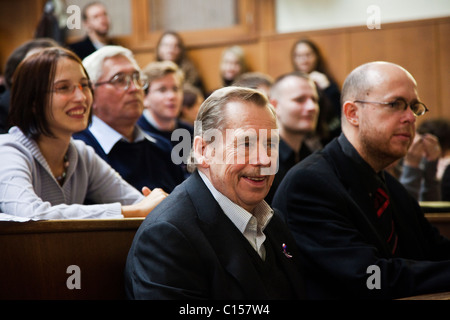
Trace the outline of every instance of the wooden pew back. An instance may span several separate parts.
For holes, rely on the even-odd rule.
[[[430,221],[430,223],[436,227],[440,232],[444,236],[450,239],[450,202],[438,201],[434,202],[420,202],[421,207],[425,213],[426,218]]]
[[[65,220],[18,222],[0,222],[0,299],[124,299],[124,277],[123,272],[128,252],[135,234],[143,219],[128,219],[106,220]],[[421,203],[430,222],[437,227],[444,236],[450,238],[450,205],[446,204],[437,206]]]
[[[124,278],[123,273],[127,254],[136,231],[143,219],[119,219],[115,220],[74,220],[15,222],[0,222],[0,299],[125,299],[123,286]],[[78,283],[80,288],[75,288]]]

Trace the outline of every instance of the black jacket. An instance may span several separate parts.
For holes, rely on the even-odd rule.
[[[437,231],[426,219],[419,205],[396,179],[386,173],[386,183],[394,211],[394,220],[399,240],[399,253],[394,257],[378,231],[374,206],[367,188],[368,176],[362,166],[362,158],[354,159],[344,153],[341,143],[347,140],[343,134],[337,139],[333,140],[321,151],[311,155],[292,168],[279,186],[271,205],[282,212],[293,234],[305,264],[305,278],[308,296],[314,298],[394,298],[450,290],[450,241],[441,236]],[[367,269],[373,265],[379,266],[381,289],[369,289],[367,284],[374,272]]]
[[[125,284],[127,297],[133,299],[269,299],[278,293],[268,292],[263,284],[266,279],[261,278],[261,273],[255,265],[255,256],[260,258],[245,238],[225,214],[204,183],[198,173],[194,172],[187,180],[180,185],[148,215],[138,230],[128,255],[125,273]],[[281,272],[289,279],[290,290],[296,298],[304,298],[304,287],[299,265],[294,239],[280,217],[275,214],[265,229],[266,239],[264,243],[271,246],[273,257],[279,267],[269,271],[270,273]],[[283,251],[283,244],[287,246],[287,250],[293,257],[287,257]]]

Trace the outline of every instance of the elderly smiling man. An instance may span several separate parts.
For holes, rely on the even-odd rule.
[[[128,256],[126,267],[126,291],[129,298],[136,299],[293,299],[303,297],[304,288],[294,241],[286,226],[264,200],[273,181],[278,153],[278,136],[275,113],[264,94],[252,89],[233,87],[216,90],[202,105],[197,118],[193,148],[195,162],[188,165],[195,168],[191,176],[173,191],[143,223],[137,232]]]

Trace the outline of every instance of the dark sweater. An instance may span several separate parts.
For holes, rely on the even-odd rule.
[[[82,140],[87,144],[93,147],[97,154],[107,162],[129,183],[140,191],[144,185],[151,189],[156,188],[161,188],[170,193],[175,187],[184,180],[183,170],[171,161],[170,152],[164,145],[164,141],[156,143],[147,139],[137,142],[131,143],[122,140],[116,143],[109,153],[110,154],[106,154],[96,139],[88,129],[74,135],[73,138]]]

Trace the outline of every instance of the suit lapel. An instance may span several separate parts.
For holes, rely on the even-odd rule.
[[[337,139],[336,139],[327,146],[325,153],[327,160],[334,169],[339,179],[348,193],[350,202],[354,205],[356,211],[361,212],[356,218],[357,223],[356,227],[360,229],[363,236],[367,238],[369,242],[376,244],[377,248],[382,249],[385,256],[391,256],[390,250],[388,246],[378,233],[375,228],[376,219],[374,209],[371,205],[372,201],[367,188],[361,180],[360,176],[361,176],[355,168],[354,161],[346,156],[341,149]]]
[[[245,296],[257,299],[266,299],[268,298],[257,271],[245,246],[245,238],[228,218],[223,211],[206,186],[197,172],[194,172],[189,179],[193,182],[188,184],[186,188],[197,211],[199,220],[199,224],[202,230],[209,241],[222,265],[226,270],[239,284]]]
[[[301,268],[298,262],[300,259],[300,254],[297,250],[295,241],[289,232],[285,231],[286,227],[282,221],[277,215],[276,211],[272,220],[264,231],[266,235],[266,241],[270,242],[276,259],[291,282],[292,286],[298,297],[304,297],[305,294],[304,289],[305,288],[303,279],[301,275]]]

